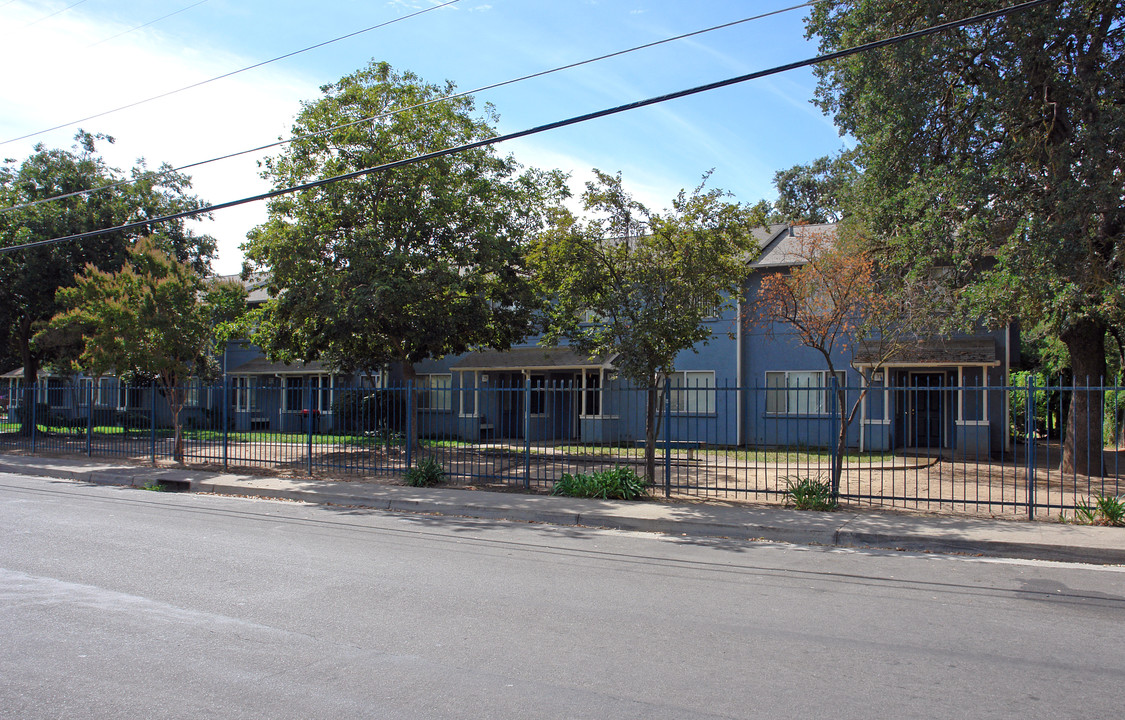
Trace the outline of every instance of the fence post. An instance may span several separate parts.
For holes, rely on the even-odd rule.
[[[87,420],[86,443],[86,451],[87,457],[92,457],[92,430],[94,418],[93,405],[93,385],[91,383],[87,385]]]
[[[305,415],[307,426],[307,472],[311,477],[313,470],[313,456],[312,452],[313,444],[313,401],[312,377],[309,377],[306,392]]]
[[[414,400],[413,393],[413,380],[408,380],[406,384],[405,425],[406,429],[405,436],[405,465],[407,469],[412,468],[413,436]]]
[[[531,394],[531,380],[530,375],[525,375],[524,402],[524,417],[525,453],[525,473],[524,486],[527,490],[530,486],[530,476],[531,468],[530,453],[531,431],[530,424],[531,410],[530,406]]]
[[[228,468],[229,419],[229,399],[230,401],[228,378],[224,375],[221,392],[221,399],[222,415],[221,419],[223,431],[222,442],[222,454],[224,471]]]
[[[1025,458],[1026,492],[1028,507],[1028,520],[1034,520],[1036,503],[1035,496],[1035,396],[1032,374],[1028,373],[1026,381],[1025,418]]]
[[[37,436],[38,432],[37,427],[38,423],[37,412],[39,389],[38,383],[32,383],[31,424],[31,431],[32,435],[31,440],[32,455],[37,452]]]
[[[156,425],[155,421],[157,388],[154,381],[150,385],[150,457],[152,465],[156,465]],[[128,423],[128,409],[126,408],[125,422]],[[173,387],[169,392],[177,392]]]
[[[666,377],[664,385],[664,416],[663,420],[664,428],[664,494],[666,498],[670,497],[671,487],[671,455],[670,426],[671,414],[670,410],[671,406],[671,386],[670,379]]]

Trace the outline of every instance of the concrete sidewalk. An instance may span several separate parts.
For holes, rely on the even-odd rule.
[[[668,533],[847,547],[867,547],[1107,564],[1125,564],[1125,528],[1095,527],[1043,522],[1027,522],[887,513],[875,511],[823,513],[768,507],[734,507],[696,503],[632,502],[590,500],[457,489],[400,487],[364,482],[290,478],[197,471],[186,468],[158,468],[75,458],[53,458],[0,455],[0,472],[68,479],[98,484],[143,486],[156,481],[174,489],[375,508],[385,510]]]

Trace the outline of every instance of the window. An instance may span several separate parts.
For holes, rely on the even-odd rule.
[[[283,412],[299,412],[303,410],[314,410],[328,413],[331,409],[333,397],[333,385],[332,376],[326,375],[290,375],[283,378],[285,391],[283,396],[284,400]]]
[[[187,407],[199,407],[201,404],[201,381],[195,378],[190,378],[185,384],[183,388],[184,396],[184,405]]]
[[[684,371],[670,373],[667,378],[670,382],[670,400],[671,412],[689,414],[715,414],[715,371]]]
[[[251,377],[247,376],[237,376],[232,379],[232,385],[233,405],[236,412],[251,412],[257,408],[256,388],[251,384]]]
[[[822,371],[766,371],[766,412],[772,414],[790,414],[807,415],[828,413],[832,407],[831,390],[829,386],[829,373]],[[842,387],[845,382],[845,375],[842,371],[836,373],[837,383]]]
[[[283,397],[285,401],[285,410],[289,412],[297,412],[306,407],[308,398],[305,389],[305,378],[302,376],[288,376],[284,378],[285,393]]]
[[[419,393],[419,407],[425,409],[447,411],[452,409],[452,374],[429,374],[417,376],[417,386]]]
[[[601,402],[600,373],[588,373],[586,375],[586,384],[583,414],[590,416],[597,416],[601,414],[600,400]]]

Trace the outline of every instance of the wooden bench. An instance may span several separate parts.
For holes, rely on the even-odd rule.
[[[687,460],[694,460],[695,451],[703,449],[706,443],[703,441],[692,441],[676,440],[666,441],[662,439],[657,439],[655,443],[656,452],[660,454],[666,447],[672,450],[687,450]],[[644,448],[646,444],[644,440],[636,440],[637,447]]]

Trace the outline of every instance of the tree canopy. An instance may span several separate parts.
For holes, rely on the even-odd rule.
[[[1066,345],[1077,382],[1098,384],[1104,376],[1106,329],[1120,325],[1125,307],[1125,201],[1122,186],[1125,140],[1125,6],[1115,0],[1064,0],[973,26],[855,55],[818,67],[820,104],[857,143],[856,154],[861,171],[848,210],[862,217],[873,231],[881,261],[888,269],[919,277],[932,276],[937,266],[955,290],[962,321],[1000,325],[1016,317],[1027,327],[1043,324]],[[939,4],[885,0],[830,0],[813,8],[807,27],[825,53],[985,10],[980,1],[960,0]],[[1094,423],[1087,438],[1068,435],[1063,463],[1069,467],[1091,455],[1074,448],[1101,447],[1100,425]],[[1075,395],[1076,415],[1100,417],[1099,399],[1084,393]]]
[[[153,238],[143,238],[128,252],[126,264],[118,271],[102,271],[90,263],[76,279],[76,285],[58,290],[58,303],[65,309],[51,321],[52,328],[80,330],[82,338],[81,348],[76,361],[79,367],[94,376],[112,372],[118,377],[137,372],[153,376],[169,404],[175,430],[175,459],[183,461],[183,442],[180,417],[189,378],[205,376],[227,339],[236,332],[238,319],[245,311],[246,291],[240,282],[205,282],[191,267],[166,255]]]
[[[673,372],[677,353],[708,343],[712,329],[702,320],[720,315],[736,301],[757,248],[751,233],[754,224],[750,209],[726,201],[722,190],[705,190],[703,183],[690,194],[681,191],[666,213],[654,213],[626,192],[621,177],[596,170],[581,199],[589,218],[582,221],[566,210],[558,210],[550,228],[542,234],[531,255],[540,293],[545,300],[546,343],[566,340],[586,355],[613,357],[616,370],[638,386],[649,389],[646,419],[646,463],[648,479],[653,480],[653,453],[657,427],[657,393],[661,375]]]
[[[525,243],[543,226],[546,210],[561,199],[566,190],[561,174],[527,170],[488,146],[316,188],[269,201],[269,220],[251,232],[244,248],[250,265],[268,273],[271,298],[259,314],[254,340],[272,357],[290,361],[322,360],[342,371],[371,371],[399,362],[408,379],[413,377],[413,363],[478,347],[507,348],[531,331],[534,305],[524,261]],[[386,62],[373,64],[322,89],[322,98],[304,104],[293,126],[294,139],[281,154],[265,162],[263,176],[279,187],[325,178],[491,137],[496,116],[489,107],[479,115],[470,96],[442,100],[454,92],[453,83],[427,84],[411,72],[394,72]],[[381,114],[377,120],[329,130],[347,121]]]
[[[112,138],[80,132],[72,150],[49,149],[39,144],[32,155],[18,165],[7,160],[0,170],[0,205],[10,207],[89,189],[104,188],[96,192],[0,212],[0,246],[10,246],[99,229],[202,207],[202,203],[190,193],[190,179],[163,166],[153,173],[141,161],[127,174],[108,166],[95,150],[97,141],[112,142]],[[17,250],[0,256],[0,339],[7,338],[18,361],[22,363],[26,386],[35,383],[40,366],[63,350],[55,343],[32,344],[32,339],[59,310],[55,290],[73,285],[75,276],[90,262],[109,272],[121,267],[131,240],[150,233],[163,249],[202,272],[207,268],[216,246],[212,237],[194,235],[180,220],[126,233],[117,232],[83,240]],[[118,187],[110,187],[125,180],[133,181]]]

